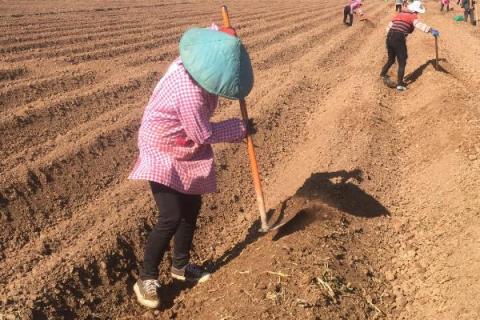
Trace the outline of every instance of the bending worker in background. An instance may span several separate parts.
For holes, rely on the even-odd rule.
[[[362,4],[361,0],[351,0],[344,8],[344,14],[343,23],[349,26],[352,26],[353,22],[353,15],[358,13],[361,16],[365,15],[364,14],[361,8]],[[347,17],[349,18],[349,22],[347,24]]]
[[[395,85],[386,74],[397,58],[398,66],[397,82],[396,86],[397,90],[402,91],[406,90],[406,85],[404,82],[404,76],[407,59],[408,58],[406,42],[406,37],[416,28],[426,33],[431,33],[434,37],[439,36],[439,32],[422,22],[418,18],[418,13],[424,13],[425,9],[420,1],[415,1],[408,5],[408,10],[398,13],[389,24],[387,30],[388,30],[386,42],[387,51],[388,55],[388,59],[382,70],[380,75],[389,87],[395,87]]]
[[[195,28],[185,32],[180,41],[180,57],[172,63],[165,74],[156,86],[144,112],[138,138],[139,156],[135,166],[129,178],[148,181],[159,212],[157,222],[150,233],[145,248],[143,266],[140,270],[140,277],[134,285],[134,291],[139,302],[146,307],[157,308],[160,304],[158,289],[160,288],[158,268],[169,245],[170,239],[174,238],[171,273],[172,278],[183,281],[202,282],[210,279],[210,274],[200,266],[190,262],[190,253],[197,217],[200,211],[202,200],[202,194],[216,192],[216,181],[212,144],[226,142],[240,142],[246,137],[247,125],[241,119],[231,119],[215,123],[209,121],[218,103],[218,95],[236,100],[247,96],[253,85],[253,73],[249,56],[232,28],[220,28],[213,25],[210,29]]]
[[[441,0],[441,4],[440,11],[443,11],[444,7],[446,7],[446,11],[449,12],[450,10],[450,0]]]

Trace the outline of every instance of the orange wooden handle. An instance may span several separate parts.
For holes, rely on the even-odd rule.
[[[222,11],[223,23],[224,27],[230,28],[231,26],[227,8],[224,4],[224,6],[222,6]]]
[[[251,170],[257,201],[259,211],[261,220],[261,227],[260,231],[265,232],[269,230],[269,225],[268,227],[266,212],[263,193],[259,171],[255,151],[253,140],[250,134],[247,131],[247,148],[248,154]],[[239,102],[243,121],[247,124],[249,119],[246,104],[245,99],[241,98]],[[223,23],[224,27],[232,28],[230,21],[227,8],[226,6],[222,6],[222,11]]]
[[[250,164],[252,177],[257,200],[257,203],[260,215],[261,221],[261,227],[260,231],[265,232],[269,230],[269,225],[268,227],[266,212],[264,199],[260,176],[253,140],[251,135],[247,131],[247,136],[246,138],[248,155]],[[244,99],[240,99],[240,106],[242,117],[245,123],[248,123],[248,114],[246,106],[246,103]]]

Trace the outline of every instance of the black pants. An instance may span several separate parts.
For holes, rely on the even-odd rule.
[[[445,6],[442,2],[441,4],[441,10],[442,12]],[[446,7],[447,13],[450,9],[449,8],[449,5],[446,5]]]
[[[401,12],[402,10],[402,4],[396,4],[396,12]]]
[[[190,255],[189,255],[196,226],[197,217],[200,211],[202,201],[200,195],[192,195],[184,194],[163,185],[154,182],[150,182],[150,186],[157,206],[159,211],[158,220],[148,238],[145,249],[143,267],[139,274],[142,280],[158,278],[158,267],[171,240],[174,236],[173,260],[172,265],[177,268],[181,268],[189,262]]]
[[[464,21],[467,22],[469,17],[470,17],[470,21],[472,25],[476,25],[476,23],[474,15],[474,10],[470,9],[466,9],[468,10],[464,10]]]
[[[397,59],[398,65],[397,85],[405,85],[403,81],[407,59],[408,58],[406,42],[406,36],[402,32],[398,32],[390,30],[387,35],[386,46],[387,47],[388,59],[381,72],[381,76],[385,76],[390,68],[395,62],[395,59]]]
[[[350,6],[348,5],[344,7],[344,17],[343,22],[348,25],[352,26],[353,22],[353,14],[351,13]],[[346,22],[347,18],[348,15],[349,19],[349,23]]]

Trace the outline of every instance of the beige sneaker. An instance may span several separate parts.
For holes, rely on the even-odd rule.
[[[172,278],[182,281],[186,281],[202,283],[210,279],[211,274],[199,266],[195,264],[187,264],[184,268],[178,269],[172,266],[171,271]]]
[[[158,308],[160,304],[160,299],[158,293],[158,288],[160,288],[159,281],[154,279],[142,280],[139,279],[133,286],[134,291],[137,297],[138,302],[144,306],[150,308]]]

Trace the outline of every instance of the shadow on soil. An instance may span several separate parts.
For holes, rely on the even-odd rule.
[[[435,68],[436,63],[436,59],[430,59],[423,64],[419,66],[419,67],[409,74],[405,76],[405,82],[408,84],[414,83],[423,73],[428,66],[431,65]],[[437,69],[437,71],[439,71],[446,74],[450,74],[450,72],[445,69],[442,65],[439,64]],[[443,58],[438,60],[439,63],[442,62],[446,62],[446,59],[443,59]]]
[[[268,215],[272,220],[274,216],[284,215],[292,219],[276,231],[272,231],[267,234],[273,234],[272,240],[276,241],[282,237],[304,229],[310,224],[319,219],[332,219],[332,207],[351,215],[368,218],[390,215],[388,210],[375,199],[357,186],[353,181],[362,182],[362,170],[357,169],[350,171],[341,171],[322,173],[316,173],[306,180],[303,186],[291,197],[279,204],[276,208],[269,211]],[[257,219],[250,227],[244,240],[238,243],[215,261],[208,261],[204,265],[210,272],[214,272],[227,264],[240,255],[244,249],[266,233],[259,232],[261,224]],[[174,281],[162,287],[162,309],[172,308],[174,299],[184,290],[192,288],[193,284]]]
[[[316,173],[306,180],[303,186],[298,190],[294,196],[304,198],[311,200],[319,200],[330,206],[340,210],[351,215],[367,218],[372,218],[382,216],[386,216],[390,214],[384,206],[374,198],[352,182],[354,181],[363,182],[362,171],[358,169],[350,171],[343,170],[329,173]]]
[[[341,171],[322,173],[316,173],[306,180],[303,186],[298,189],[295,195],[284,201],[276,208],[269,211],[269,216],[275,215],[272,211],[278,211],[277,215],[283,215],[292,219],[279,229],[272,239],[275,241],[286,235],[305,229],[311,223],[319,218],[318,212],[324,208],[332,207],[351,215],[366,218],[371,218],[390,215],[389,211],[379,202],[356,185],[353,181],[360,183],[363,179],[361,170],[357,169],[351,171],[341,170]],[[263,233],[259,232],[260,226],[260,222],[258,219],[249,229],[245,239],[226,252],[213,263],[212,272],[227,264],[234,259],[249,245],[257,240]]]

